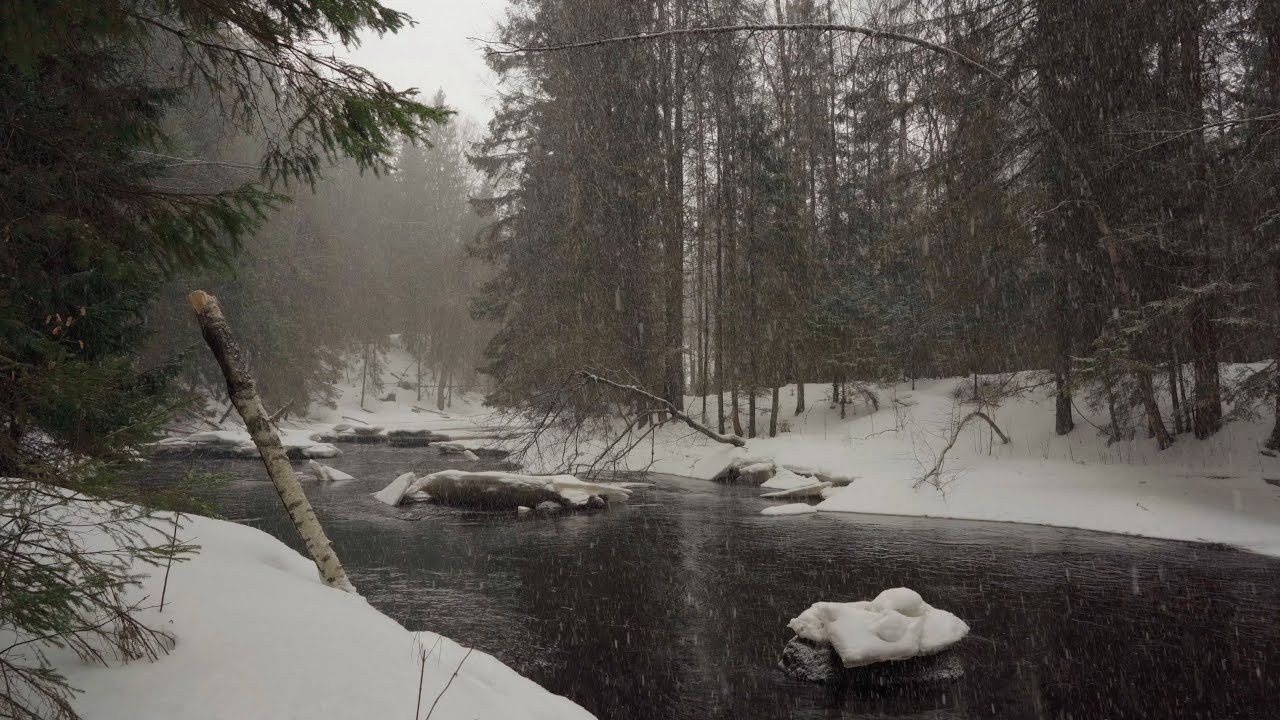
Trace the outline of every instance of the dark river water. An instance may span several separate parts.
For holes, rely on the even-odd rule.
[[[490,653],[554,692],[570,697],[601,718],[1067,718],[1086,720],[1147,718],[1280,719],[1280,561],[1228,549],[1034,526],[838,514],[762,517],[758,490],[659,475],[628,504],[600,512],[544,517],[468,513],[433,507],[393,510],[367,497],[401,472],[447,467],[432,451],[345,446],[346,456],[328,462],[360,479],[334,487],[308,483],[308,492],[353,580],[371,603],[412,630],[433,630]],[[869,599],[883,589],[902,585],[914,588],[933,604],[968,621],[973,633],[957,647],[968,672],[954,684],[890,690],[809,685],[790,680],[775,667],[790,633],[785,623],[815,601]],[[225,517],[257,526],[300,548],[260,464],[244,461],[201,462],[197,468],[233,476],[215,495]],[[195,463],[164,459],[153,464],[157,477],[178,477]]]

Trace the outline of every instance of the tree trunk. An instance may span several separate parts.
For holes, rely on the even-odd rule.
[[[1179,393],[1180,378],[1181,372],[1176,346],[1171,346],[1170,351],[1171,358],[1168,369],[1168,377],[1169,389],[1172,405],[1172,412],[1174,423],[1174,434],[1180,434],[1186,431],[1183,421],[1183,410],[1180,402]]]
[[[757,394],[754,388],[748,393],[748,438],[755,438],[757,434],[756,429],[757,407]]]
[[[802,378],[796,382],[796,395],[797,399],[796,404],[795,415],[799,415],[805,412],[806,408],[805,386]]]
[[[1257,16],[1258,25],[1266,40],[1268,102],[1273,106],[1280,105],[1280,8],[1273,3],[1259,2]],[[1272,255],[1271,267],[1274,295],[1272,299],[1273,324],[1271,337],[1276,338],[1274,347],[1275,377],[1273,391],[1275,395],[1275,424],[1265,447],[1274,450],[1280,450],[1280,255]],[[1272,134],[1270,147],[1276,148],[1276,140]],[[1272,240],[1273,248],[1277,239],[1273,233]],[[1273,174],[1273,180],[1280,178]]]
[[[780,403],[780,388],[776,383],[772,389],[772,401],[770,413],[769,430],[769,437],[777,437],[777,430],[778,410]]]
[[[735,385],[731,390],[731,402],[732,406],[731,417],[734,434],[740,436],[744,434],[740,417],[738,392]]]
[[[366,342],[363,347],[362,376],[360,407],[364,410],[367,382],[367,370],[369,355],[369,344]]]
[[[295,475],[276,431],[268,419],[255,385],[216,298],[202,291],[196,291],[188,295],[204,337],[223,373],[230,397],[258,449],[268,474],[279,497],[326,585],[354,593],[355,589],[349,580],[338,557],[317,518]]]
[[[1275,317],[1276,327],[1272,328],[1273,337],[1277,338],[1275,346],[1273,392],[1275,396],[1275,422],[1270,435],[1265,445],[1269,450],[1280,451],[1280,255],[1272,263],[1272,278],[1276,295],[1273,301],[1273,313]],[[1275,54],[1277,61],[1280,61],[1280,21],[1278,21],[1275,41]],[[1280,66],[1275,70],[1280,78]],[[1276,82],[1280,86],[1280,79]]]
[[[446,391],[449,378],[446,366],[442,363],[437,380],[437,408],[440,412],[445,410]]]
[[[1193,320],[1191,335],[1194,357],[1194,406],[1193,429],[1195,436],[1200,439],[1207,438],[1221,428],[1223,417],[1218,362],[1218,339],[1217,330],[1208,315],[1207,306]]]

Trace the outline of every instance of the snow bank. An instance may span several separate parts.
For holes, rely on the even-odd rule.
[[[954,422],[974,406],[956,406],[955,389],[973,379],[949,378],[883,387],[880,410],[858,402],[847,407],[849,418],[840,418],[840,407],[813,401],[806,412],[790,421],[792,430],[775,438],[750,439],[747,448],[730,448],[674,428],[656,432],[656,463],[647,447],[635,454],[634,467],[704,479],[724,478],[745,465],[768,463],[842,487],[826,490],[818,511],[915,516],[1038,524],[1179,540],[1223,543],[1280,557],[1280,487],[1267,484],[1266,478],[1280,478],[1280,459],[1260,455],[1274,418],[1232,422],[1212,437],[1201,441],[1189,434],[1179,435],[1173,447],[1161,452],[1141,431],[1133,439],[1115,443],[1095,429],[1108,423],[1106,409],[1093,411],[1080,403],[1075,430],[1065,436],[1055,435],[1053,388],[1035,388],[989,413],[1012,442],[1003,446],[983,423],[969,423],[946,458],[941,488],[914,486],[949,440]],[[809,398],[829,397],[830,388],[811,383],[807,388]],[[1033,386],[1039,379],[1029,372],[1021,382]],[[1235,371],[1224,365],[1224,380]]]
[[[815,506],[803,503],[785,504],[766,508],[761,511],[761,515],[779,516],[808,514],[813,514],[818,512]]]
[[[188,562],[174,564],[168,580],[164,615],[146,611],[147,622],[176,636],[176,648],[156,661],[106,667],[86,665],[66,650],[50,650],[50,659],[82,693],[73,701],[77,712],[94,720],[240,720],[398,718],[421,716],[459,670],[432,716],[433,720],[472,720],[476,718],[550,720],[590,718],[591,714],[567,699],[553,695],[485,653],[468,649],[430,632],[412,633],[371,607],[360,597],[323,586],[312,563],[270,536],[255,529],[226,522],[184,515],[180,539],[198,543],[203,550]],[[136,597],[159,598],[164,571],[138,567],[150,573]],[[415,713],[422,653],[429,652],[423,677],[421,710]]]
[[[846,603],[818,602],[789,622],[788,626],[800,637],[819,644],[830,644],[839,655],[845,667],[857,667],[879,662],[901,660],[938,653],[957,643],[969,633],[969,627],[955,615],[935,608],[924,602],[919,594],[907,588],[893,588],[882,592],[874,600]]]

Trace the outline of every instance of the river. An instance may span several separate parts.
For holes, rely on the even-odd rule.
[[[393,510],[367,497],[401,472],[451,468],[430,449],[398,450],[375,446],[344,446],[345,456],[330,462],[359,480],[337,485],[307,484],[309,494],[354,582],[371,603],[412,630],[434,630],[496,656],[523,674],[605,718],[1071,718],[1082,720],[1153,718],[1259,719],[1280,717],[1280,560],[1209,545],[1151,540],[1040,526],[826,513],[794,517],[762,517],[758,489],[666,476],[653,477],[654,487],[638,490],[630,503],[599,512],[543,517],[463,512],[430,506]],[[929,602],[968,621],[973,633],[957,648],[968,671],[955,684],[890,690],[809,685],[789,680],[775,666],[790,635],[785,622],[817,600],[864,600],[899,584],[915,588]],[[193,467],[231,476],[214,496],[226,518],[254,525],[300,548],[259,463],[165,459],[152,463],[154,477],[178,477]]]

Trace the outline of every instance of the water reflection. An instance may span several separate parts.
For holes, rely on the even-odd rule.
[[[1117,537],[1070,530],[1000,524],[825,514],[785,518],[762,517],[754,490],[662,477],[631,504],[600,513],[541,518],[456,512],[432,507],[393,511],[366,497],[400,472],[447,466],[429,451],[355,448],[333,464],[361,480],[325,488],[312,483],[307,490],[358,587],[374,605],[412,629],[437,630],[498,657],[555,692],[566,694],[603,718],[1274,718],[1280,663],[1280,593],[1277,560],[1207,546]],[[902,691],[812,686],[789,680],[775,669],[789,619],[816,599],[858,600],[904,584],[971,623],[974,634],[959,649],[970,672],[956,685]],[[217,465],[240,479],[218,492],[224,511],[298,545],[259,466],[242,462]],[[177,476],[185,467],[175,460],[155,464],[157,474]]]

